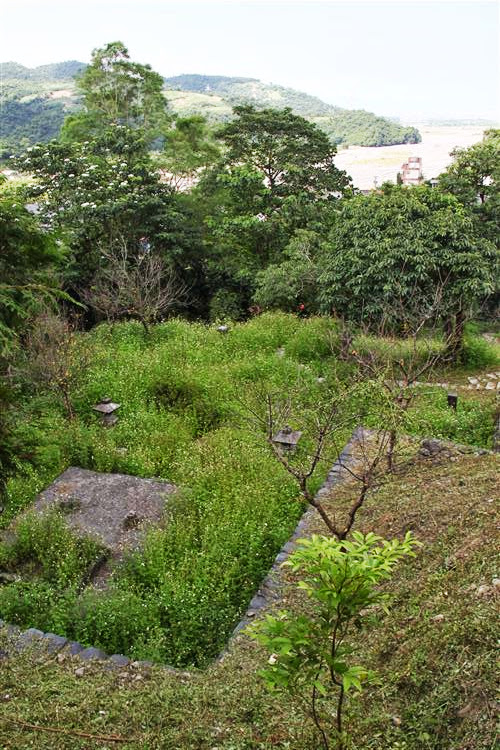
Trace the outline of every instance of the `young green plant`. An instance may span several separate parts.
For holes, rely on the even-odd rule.
[[[379,585],[390,577],[397,563],[405,556],[414,556],[414,549],[418,544],[409,531],[403,540],[384,540],[372,533],[365,535],[354,531],[350,540],[313,535],[311,539],[300,539],[298,547],[284,564],[303,576],[297,585],[306,595],[312,606],[299,615],[285,610],[277,615],[269,615],[252,625],[248,632],[271,652],[267,667],[260,672],[269,687],[297,699],[316,726],[324,750],[330,750],[332,738],[337,750],[347,750],[348,738],[343,721],[346,695],[352,688],[361,692],[363,683],[373,678],[373,674],[362,666],[351,663],[353,648],[349,642],[353,629],[361,629],[364,623],[378,613],[388,611],[389,594],[379,589]],[[330,710],[332,698],[336,703],[335,711]]]

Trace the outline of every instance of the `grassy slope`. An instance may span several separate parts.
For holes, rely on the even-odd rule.
[[[490,584],[494,575],[494,497],[497,463],[496,456],[463,457],[440,464],[416,463],[413,473],[386,484],[370,501],[359,520],[358,528],[391,537],[411,529],[424,545],[416,560],[404,564],[390,586],[395,598],[392,611],[381,626],[360,637],[359,661],[377,670],[382,680],[351,707],[351,727],[354,733],[354,746],[359,750],[476,750],[494,747],[493,702],[493,657],[495,621],[492,590],[478,595],[479,585]],[[223,662],[195,675],[173,675],[156,668],[144,672],[131,668],[110,672],[102,665],[86,666],[82,677],[74,674],[80,663],[26,655],[0,663],[0,746],[11,749],[78,748],[214,748],[230,750],[279,748],[310,749],[318,747],[309,727],[289,701],[267,695],[256,672],[266,658],[257,645],[240,636]],[[76,730],[99,735],[117,734],[129,740],[123,744],[62,734]],[[21,726],[17,721],[60,729],[56,734]],[[344,488],[330,501],[338,506],[349,493]],[[292,606],[301,606],[291,590],[286,597]]]

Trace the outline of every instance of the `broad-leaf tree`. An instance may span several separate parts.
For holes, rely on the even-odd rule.
[[[188,117],[176,117],[174,126],[167,131],[162,154],[158,158],[158,164],[168,172],[172,186],[184,189],[191,186],[199,177],[203,170],[214,163],[220,155],[220,150],[206,121],[202,116],[195,115]]]
[[[334,226],[321,254],[319,281],[321,302],[325,311],[334,311],[349,320],[377,328],[384,319],[388,328],[398,329],[398,311],[403,306],[408,317],[412,310],[418,317],[422,306],[439,297],[440,303],[435,315],[442,317],[454,353],[460,349],[464,323],[468,312],[493,291],[497,254],[494,244],[478,235],[470,214],[455,197],[427,187],[408,188],[387,186],[382,193],[354,197],[340,202]]]
[[[328,199],[343,192],[350,183],[345,173],[335,167],[334,161],[336,149],[324,132],[303,118],[292,113],[289,108],[281,110],[268,109],[258,110],[248,104],[233,108],[237,117],[221,129],[219,136],[227,149],[224,160],[227,167],[244,164],[259,173],[266,188],[265,213],[276,211],[287,197],[303,194],[314,200]]]
[[[479,233],[498,243],[500,231],[500,129],[491,129],[486,132],[482,141],[466,149],[457,149],[451,154],[454,158],[452,163],[439,179],[440,188],[455,195],[472,213]]]
[[[58,288],[57,271],[61,269],[64,253],[62,244],[58,244],[55,236],[42,229],[39,220],[24,207],[25,198],[22,191],[5,190],[0,192],[0,358],[3,350],[8,350],[24,320],[32,314],[37,307],[41,298],[53,297],[59,294]]]
[[[222,286],[228,295],[238,295],[242,309],[249,306],[254,291],[256,274],[271,263],[279,264],[284,250],[297,230],[315,230],[323,213],[349,185],[348,177],[334,166],[335,148],[323,132],[303,118],[292,114],[291,110],[256,109],[247,105],[234,108],[236,118],[218,131],[224,152],[218,165],[204,175],[196,192],[200,198],[201,212],[205,217],[208,277],[213,280],[212,287]]]
[[[125,239],[129,248],[136,248],[138,253],[147,241],[163,258],[181,268],[189,263],[185,256],[190,253],[196,243],[196,238],[185,218],[184,204],[177,199],[171,187],[161,182],[159,174],[145,149],[141,133],[122,125],[114,125],[104,130],[99,137],[85,142],[41,144],[31,148],[18,162],[20,168],[32,174],[36,179],[29,191],[38,202],[41,213],[46,224],[65,233],[71,248],[73,280],[67,276],[70,288],[74,290],[87,286],[101,263],[100,245],[112,248],[117,238]]]

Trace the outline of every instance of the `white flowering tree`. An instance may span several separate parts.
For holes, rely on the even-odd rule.
[[[140,251],[144,237],[148,238],[157,253],[170,263],[175,262],[183,252],[182,212],[172,188],[162,183],[152,164],[140,132],[123,125],[113,125],[102,132],[99,137],[89,141],[68,143],[54,142],[34,146],[16,161],[18,168],[32,175],[34,180],[29,190],[30,197],[37,202],[42,220],[48,228],[64,234],[72,251],[72,261],[67,270],[69,288],[76,291],[87,286],[103,262],[101,247],[112,248],[118,237],[125,239],[129,247]]]
[[[91,61],[76,81],[81,98],[82,109],[66,118],[61,134],[61,140],[80,141],[98,136],[107,126],[120,124],[135,129],[139,129],[148,143],[163,135],[169,127],[171,119],[166,98],[163,94],[164,79],[148,65],[141,64],[131,60],[127,49],[121,41],[107,43],[104,47],[93,50]]]

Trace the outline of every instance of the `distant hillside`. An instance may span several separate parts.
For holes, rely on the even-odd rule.
[[[59,63],[45,65],[34,68],[28,68],[15,62],[0,63],[3,79],[27,79],[35,81],[51,81],[70,80],[87,66],[84,63],[73,60]]]
[[[18,152],[39,141],[47,141],[57,136],[67,114],[78,108],[78,99],[75,88],[74,76],[86,67],[84,63],[75,60],[31,68],[27,68],[15,62],[0,63],[2,82],[0,93],[1,101],[0,134],[0,158]]]
[[[165,78],[165,94],[173,111],[180,115],[201,114],[214,124],[228,121],[232,116],[232,107],[238,104],[251,103],[258,107],[290,108],[296,113],[316,123],[338,144],[376,146],[420,142],[420,135],[416,128],[404,127],[393,121],[362,110],[349,110],[327,104],[318,98],[295,90],[272,84],[266,84],[256,79],[221,76],[207,76],[194,74]],[[77,61],[67,61],[30,69],[14,62],[0,64],[2,72],[0,135],[0,156],[4,157],[20,151],[38,141],[46,141],[57,136],[66,115],[79,107],[74,77],[85,68],[85,64]]]
[[[219,76],[183,75],[164,79],[167,90],[167,97],[173,100],[173,108],[185,114],[190,114],[203,109],[207,117],[213,121],[226,120],[230,111],[229,107],[244,103],[250,103],[260,107],[291,108],[295,113],[313,121],[327,133],[337,144],[344,143],[351,145],[378,146],[420,142],[420,135],[415,128],[402,126],[388,118],[379,117],[363,110],[349,110],[327,104],[318,98],[296,90],[272,84],[266,84],[256,79],[248,78],[234,78]],[[188,92],[182,97],[170,95],[172,91]]]

